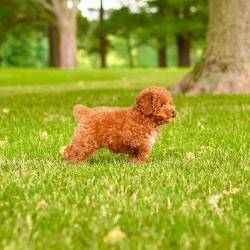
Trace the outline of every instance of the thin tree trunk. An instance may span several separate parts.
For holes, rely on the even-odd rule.
[[[127,37],[126,41],[127,45],[128,58],[129,62],[129,67],[132,68],[134,67],[134,62],[133,57],[131,44],[130,39],[130,37]]]
[[[100,28],[99,45],[100,63],[101,68],[106,68],[106,36],[104,28],[104,13],[103,2],[104,1],[100,0],[100,5],[99,16]]]
[[[55,17],[55,21],[57,25],[59,33],[59,41],[60,67],[69,68],[76,68],[76,59],[77,45],[76,41],[77,27],[77,16],[78,6],[79,0],[71,0],[70,2],[67,0],[53,0],[49,1],[45,0],[33,0],[33,2],[42,6],[50,13]]]
[[[250,11],[250,0],[210,0],[209,5],[209,25],[208,29],[206,50],[202,59],[187,76],[178,83],[173,89],[177,91],[193,93],[204,92],[220,92],[235,93],[250,92],[250,38]]]
[[[100,60],[100,64],[101,68],[105,68],[107,67],[106,62],[106,39],[104,35],[105,34],[101,34],[99,38],[99,46]]]
[[[60,65],[60,61],[59,44],[59,35],[58,28],[55,24],[51,24],[50,23],[48,32],[49,36],[49,66],[52,67],[59,67]]]
[[[178,53],[178,66],[181,67],[189,67],[190,65],[190,38],[189,36],[177,35],[176,38]]]
[[[76,66],[76,54],[77,50],[76,37],[76,19],[73,18],[71,21],[70,19],[60,22],[59,23],[60,44],[59,50],[60,52],[60,66],[64,68],[75,68]]]
[[[167,47],[166,36],[163,34],[157,37],[157,43],[158,63],[158,67],[167,67]],[[165,18],[167,14],[167,10],[166,5],[164,2],[165,1],[156,1],[158,10],[158,13],[161,18]]]
[[[161,67],[167,67],[167,58],[166,54],[167,50],[166,43],[166,38],[164,37],[160,37],[157,39],[158,45],[158,66]]]
[[[58,28],[59,32],[59,36],[60,44],[59,42],[60,63],[60,67],[67,68],[76,68],[76,62],[77,44],[76,40],[77,32],[77,12],[78,0],[71,0],[72,5],[68,6],[68,0],[52,0],[52,6],[51,6],[53,14],[55,15]],[[38,0],[41,1],[45,0]]]

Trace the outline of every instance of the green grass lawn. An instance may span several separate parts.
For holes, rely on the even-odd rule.
[[[135,70],[93,71],[27,70],[2,69],[0,75],[0,249],[130,249],[249,249],[250,235],[250,97],[245,95],[205,95],[191,96],[175,95],[174,99],[178,115],[175,121],[163,128],[148,161],[141,165],[131,165],[125,155],[111,153],[106,150],[101,150],[88,161],[79,165],[68,165],[61,161],[59,152],[61,147],[69,142],[75,122],[71,115],[73,104],[82,103],[92,107],[101,105],[120,106],[130,106],[141,88],[151,85],[160,85],[169,86],[184,75],[187,70]],[[192,152],[196,158],[188,159],[186,153]]]

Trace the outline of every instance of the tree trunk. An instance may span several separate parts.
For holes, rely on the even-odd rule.
[[[59,42],[60,63],[60,67],[67,68],[76,68],[76,62],[77,44],[76,40],[77,30],[77,14],[78,0],[71,0],[71,6],[68,5],[69,2],[66,0],[52,0],[52,10],[55,16],[59,32],[59,36],[60,44]],[[44,0],[39,0],[42,1]]]
[[[60,66],[60,62],[59,45],[59,35],[58,28],[55,24],[51,24],[50,23],[48,32],[49,36],[49,66],[52,67],[58,67]]]
[[[60,54],[60,66],[64,68],[75,68],[76,66],[76,54],[77,50],[76,37],[76,19],[66,19],[59,23],[60,44],[59,48]]]
[[[178,66],[181,67],[189,67],[190,65],[190,37],[188,36],[181,35],[177,35],[176,37],[178,53]]]
[[[134,62],[133,58],[132,49],[130,41],[130,37],[128,36],[126,40],[127,44],[128,59],[129,61],[129,67],[132,68],[134,67]]]
[[[161,67],[167,67],[167,61],[166,50],[167,52],[166,45],[166,38],[164,37],[160,37],[157,39],[158,45],[158,66]]]
[[[212,92],[243,93],[250,92],[250,41],[249,36],[250,38],[250,1],[248,0],[210,0],[209,5],[209,25],[208,29],[206,50],[202,59],[187,76],[178,83],[173,89],[175,91],[194,93],[203,92]]]
[[[100,0],[99,21],[100,23],[100,31],[99,42],[99,46],[100,64],[101,68],[106,68],[106,36],[104,28],[104,13],[103,2],[104,1]]]
[[[64,0],[53,0],[49,1],[45,0],[33,0],[33,2],[42,6],[51,14],[55,17],[55,21],[58,28],[59,36],[59,52],[60,62],[59,66],[66,68],[76,68],[76,59],[77,45],[76,41],[77,25],[77,15],[79,0],[70,0],[72,1]]]
[[[101,34],[99,38],[99,48],[100,60],[100,64],[101,68],[105,68],[107,67],[106,62],[106,38],[104,34]]]
[[[164,33],[160,35],[162,36],[157,37],[158,53],[158,67],[167,67],[167,57],[166,55],[167,51],[166,40],[166,36]],[[158,11],[158,15],[163,19],[166,17],[167,13],[166,3],[163,2],[165,1],[156,1],[156,3]]]

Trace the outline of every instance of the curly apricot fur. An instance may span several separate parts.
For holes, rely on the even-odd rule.
[[[73,115],[78,121],[78,125],[74,132],[71,144],[67,145],[63,155],[64,160],[73,163],[84,161],[100,148],[104,147],[115,153],[127,153],[131,162],[138,163],[142,163],[147,159],[152,148],[152,142],[151,137],[157,135],[161,126],[171,121],[176,115],[174,107],[172,103],[172,98],[170,94],[165,88],[159,87],[150,87],[139,94],[134,105],[127,108],[119,108],[105,107],[89,108],[79,104],[74,107]]]

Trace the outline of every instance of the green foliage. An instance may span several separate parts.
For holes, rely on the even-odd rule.
[[[53,20],[51,15],[38,6],[33,4],[31,0],[23,1],[11,0],[7,1],[3,0],[0,4],[0,30],[1,34],[0,41],[0,65],[5,66],[23,66],[42,67],[47,66],[48,58],[48,44],[46,36],[47,34],[47,24]]]
[[[46,67],[48,63],[48,57],[47,53],[48,47],[47,40],[44,36],[42,32],[38,33],[31,30],[27,30],[23,31],[23,27],[16,27],[9,32],[1,48],[2,58],[1,62],[2,66],[11,66],[28,67],[26,66],[33,67]]]
[[[101,25],[98,20],[90,21],[78,14],[78,31],[77,35],[78,41],[78,48],[83,51],[82,55],[90,58],[79,61],[90,61],[92,66],[96,67],[98,64],[96,59],[99,53],[99,38],[101,33],[105,33],[106,39],[106,48],[111,57],[116,54],[119,62],[117,64],[121,65],[119,59],[128,61],[122,65],[126,67],[130,64],[128,58],[133,58],[136,66],[149,67],[156,66],[157,58],[155,55],[157,50],[157,38],[162,37],[167,37],[167,41],[170,58],[168,58],[169,65],[176,65],[176,59],[171,56],[176,56],[175,35],[179,35],[191,37],[194,46],[193,47],[192,55],[197,55],[196,51],[201,49],[204,41],[207,25],[207,0],[147,0],[138,2],[144,2],[138,13],[132,12],[129,7],[124,6],[117,10],[110,10],[105,13],[105,20]],[[47,59],[49,55],[49,45],[44,46],[45,41],[49,42],[47,29],[50,23],[55,21],[55,17],[39,5],[30,0],[21,1],[17,0],[0,0],[0,61],[1,65],[22,66],[32,65],[38,67],[47,65]],[[25,36],[32,41],[25,41],[29,46],[29,48],[24,45],[24,38]],[[142,51],[148,52],[143,61]],[[22,30],[19,42],[19,34],[16,29]],[[119,41],[121,37],[125,43]],[[40,52],[45,54],[37,56]]]
[[[121,9],[115,10],[112,11],[107,22],[108,30],[109,28],[110,33],[120,36],[127,39],[129,37],[130,37],[133,32],[137,29],[139,24],[138,19],[138,15],[131,12],[131,10],[127,7],[122,7]]]
[[[189,0],[185,1],[181,0],[173,1],[175,0],[169,0],[172,10],[175,16],[173,22],[176,24],[174,25],[177,34],[191,34],[196,40],[197,36],[198,38],[202,38],[204,39],[207,27],[208,19],[208,1],[206,0]]]
[[[137,51],[136,61],[137,65],[140,65],[140,67],[157,67],[157,58],[156,51],[150,46],[140,46],[140,50],[139,48]]]
[[[0,75],[1,83],[8,79],[8,83],[0,91],[0,209],[0,249],[7,249],[231,249],[246,249],[250,240],[249,220],[250,216],[250,159],[249,150],[250,146],[249,107],[249,97],[241,95],[221,95],[173,96],[178,114],[176,120],[163,128],[149,159],[144,165],[135,165],[129,164],[125,155],[112,154],[106,150],[101,150],[87,162],[79,165],[68,165],[61,161],[59,149],[69,141],[76,123],[72,117],[72,106],[77,103],[83,103],[91,107],[101,105],[128,106],[133,103],[139,90],[144,87],[141,83],[166,85],[181,77],[184,71],[148,70],[121,71],[115,84],[114,81],[117,71],[1,70]],[[120,227],[126,236],[116,245],[110,245],[104,241],[104,237],[116,227]],[[75,74],[84,78],[83,87],[77,81],[72,84],[71,79]],[[60,78],[61,83],[55,88],[49,81]],[[187,160],[186,152],[194,152],[195,160]],[[15,86],[29,80],[27,88]],[[101,82],[103,76],[106,76],[106,83]],[[64,75],[70,76],[63,82]],[[113,84],[117,89],[109,89]],[[27,75],[34,77],[28,80]],[[96,82],[92,81],[95,76]]]
[[[77,32],[78,44],[78,48],[82,49],[86,49],[86,38],[88,37],[88,33],[90,28],[90,24],[86,18],[84,17],[79,13],[78,12],[77,21]]]
[[[151,23],[152,30],[153,34],[164,34],[165,36],[169,35],[184,34],[190,33],[191,35],[196,34],[200,37],[204,36],[206,29],[208,13],[207,12],[207,1],[205,0],[168,0],[147,0],[148,6],[148,18]]]

